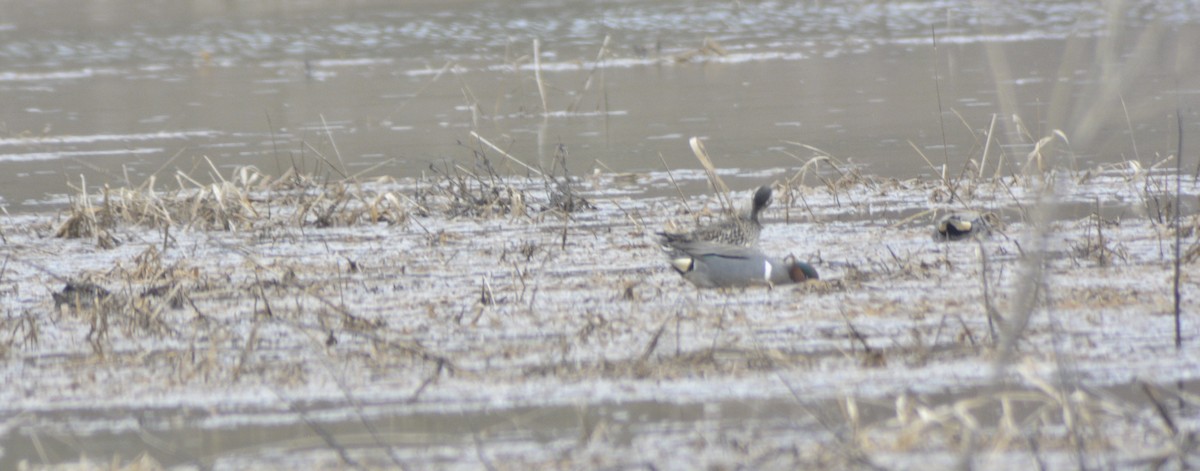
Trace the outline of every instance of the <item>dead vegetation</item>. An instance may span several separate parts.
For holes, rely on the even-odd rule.
[[[477,136],[477,146],[467,147],[474,159],[471,169],[453,161],[429,165],[430,177],[405,185],[390,184],[387,178],[369,185],[352,179],[322,182],[318,177],[298,173],[294,168],[275,179],[252,167],[236,167],[227,178],[210,164],[213,183],[205,184],[180,172],[176,174],[177,190],[158,189],[154,177],[137,187],[103,188],[99,196],[91,194],[83,181],[71,199],[66,218],[57,228],[57,238],[93,238],[99,248],[111,249],[121,244],[119,234],[123,226],[151,228],[168,238],[173,230],[264,231],[284,224],[322,228],[378,224],[404,226],[413,222],[411,216],[429,217],[438,212],[452,218],[533,217],[550,210],[566,215],[595,208],[577,191],[578,181],[568,172],[566,146],[559,146],[552,169],[544,171],[526,166],[537,177],[522,179],[500,174],[484,144],[492,144]]]
[[[521,162],[480,137],[470,145],[470,163],[441,162],[423,180],[331,181],[290,171],[277,179],[244,167],[205,185],[181,176],[177,190],[137,187],[78,192],[57,236],[94,239],[97,245],[18,239],[28,232],[5,227],[8,243],[35,244],[97,260],[55,267],[18,253],[9,265],[33,266],[18,283],[39,286],[47,296],[11,308],[1,323],[0,357],[37,356],[62,345],[63,335],[83,348],[67,349],[72,361],[153,377],[168,394],[264,384],[288,397],[316,384],[334,384],[343,402],[360,411],[358,392],[386,385],[385,403],[402,404],[457,400],[471,391],[523,384],[625,383],[790,384],[811,376],[836,383],[829,371],[882,374],[921,368],[979,369],[1005,352],[1032,362],[1057,362],[1056,338],[1087,335],[1097,316],[1126,317],[1130,311],[1163,309],[1165,300],[1119,275],[1128,269],[1157,274],[1163,230],[1157,216],[1113,218],[1112,191],[1134,188],[1150,202],[1162,176],[1133,165],[1080,172],[1048,166],[1040,176],[988,178],[973,170],[958,179],[898,180],[877,178],[819,151],[786,172],[774,223],[789,227],[783,250],[798,250],[831,276],[796,287],[711,293],[695,291],[662,268],[645,226],[664,225],[680,201],[612,198],[603,191],[621,176],[598,174],[586,189],[567,171],[568,155],[561,146],[551,169],[517,165],[523,175],[506,175],[503,164]],[[840,415],[822,409],[818,428],[792,415],[784,425],[822,438],[803,448],[762,438],[776,427],[761,421],[713,430],[750,438],[706,441],[705,452],[736,454],[738,461],[802,467],[821,465],[869,466],[876,462],[940,452],[970,462],[1015,454],[1057,464],[1083,450],[1105,458],[1079,462],[1126,464],[1130,449],[1117,432],[1140,431],[1162,460],[1184,460],[1190,443],[1154,422],[1152,403],[1114,397],[1024,372],[1013,387],[995,389],[987,379],[945,385],[959,389],[948,398],[895,392],[906,383],[886,379],[875,393],[795,398],[792,407],[809,408],[836,401]],[[1005,215],[1010,227],[986,239],[937,243],[929,236],[940,213],[980,207]],[[1094,209],[1082,218],[1026,219],[1049,193]],[[625,447],[598,429],[561,460],[595,460],[590,450]],[[1014,294],[1022,263],[1034,256],[1047,275],[1025,294]],[[1026,234],[1037,226],[1065,240],[1034,252]],[[97,382],[65,366],[45,373],[73,378],[85,392]],[[0,293],[16,282],[9,268],[0,270]],[[1028,320],[1014,314],[1027,295]],[[1068,277],[1081,277],[1094,285],[1061,284]],[[1162,400],[1168,415],[1186,413]],[[381,437],[376,449],[391,449]]]

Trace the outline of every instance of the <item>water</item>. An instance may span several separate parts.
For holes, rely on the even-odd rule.
[[[154,450],[164,465],[235,466],[238,460],[265,459],[273,454],[312,453],[312,449],[331,445],[321,436],[331,437],[332,446],[379,452],[386,448],[410,467],[470,463],[475,448],[527,446],[566,448],[585,441],[600,423],[613,440],[627,444],[639,435],[670,437],[700,428],[716,430],[737,430],[747,421],[766,428],[813,428],[816,424],[804,417],[805,405],[781,400],[745,403],[731,401],[702,404],[682,404],[642,402],[571,407],[518,408],[456,414],[438,413],[403,413],[387,406],[356,410],[343,407],[313,407],[308,410],[277,414],[248,414],[238,416],[236,423],[220,424],[221,417],[202,410],[157,411],[153,410],[114,411],[101,415],[86,410],[28,418],[38,426],[8,441],[9,451],[1,462],[11,469],[21,460],[34,464],[78,459],[80,455],[134,457],[143,450]],[[440,456],[439,449],[452,450],[454,457]],[[470,436],[482,437],[486,444],[473,442]],[[81,433],[90,426],[99,431]],[[295,417],[302,414],[306,419],[298,422]]]
[[[56,2],[5,2],[0,28],[0,103],[0,203],[15,211],[61,204],[74,187],[140,185],[153,175],[160,186],[175,187],[177,171],[203,182],[213,178],[209,161],[223,172],[244,164],[278,175],[290,167],[342,175],[420,176],[434,162],[471,159],[472,130],[527,162],[549,165],[560,146],[569,154],[570,169],[581,174],[597,168],[623,172],[698,167],[685,142],[691,136],[705,137],[718,166],[763,170],[796,166],[815,154],[790,142],[805,143],[879,174],[907,177],[933,173],[945,162],[956,172],[969,159],[980,161],[983,137],[996,114],[998,142],[986,164],[1005,162],[1007,172],[1028,153],[1029,143],[1059,128],[1071,139],[1069,153],[1082,165],[1139,158],[1152,162],[1174,150],[1173,110],[1178,103],[1187,113],[1200,87],[1193,51],[1198,10],[1188,2],[1131,2],[1107,11],[1090,2],[961,5],[941,2],[692,2],[677,4],[626,2],[408,2],[401,8],[388,3],[259,5],[234,2],[190,2],[146,8],[139,2],[113,0],[62,16]],[[540,40],[544,111],[532,59],[534,38]],[[694,55],[710,39],[716,47]]]

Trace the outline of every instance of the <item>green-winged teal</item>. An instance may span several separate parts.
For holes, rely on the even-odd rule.
[[[82,282],[69,281],[61,291],[51,293],[56,309],[65,304],[72,308],[78,308],[89,309],[99,306],[104,300],[108,299],[112,296],[108,290],[94,283],[81,281]]]
[[[752,206],[748,215],[738,214],[715,223],[699,227],[690,232],[678,233],[662,232],[658,233],[664,245],[683,242],[713,242],[748,247],[756,245],[763,225],[759,222],[759,214],[771,203],[772,187],[765,185],[757,189],[753,197]]]
[[[990,235],[993,230],[1000,228],[1001,221],[998,215],[992,212],[963,211],[949,213],[936,222],[934,238],[938,240],[959,240],[978,236],[983,237]]]
[[[770,285],[787,284],[819,279],[817,271],[809,264],[797,261],[793,256],[777,259],[770,258],[758,249],[699,241],[693,242],[675,242],[670,245],[668,254],[672,267],[688,281],[701,288],[717,288],[759,285]]]

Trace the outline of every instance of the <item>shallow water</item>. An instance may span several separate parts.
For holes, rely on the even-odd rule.
[[[981,162],[983,135],[995,123],[996,137],[984,165],[1016,171],[1033,141],[1061,128],[1071,143],[1061,154],[1081,165],[1137,158],[1152,163],[1175,150],[1173,109],[1194,110],[1200,85],[1195,58],[1200,12],[1189,2],[1127,2],[1106,11],[1090,1],[954,5],[937,2],[618,2],[406,2],[404,6],[367,1],[333,7],[317,2],[267,6],[237,2],[195,1],[147,8],[137,1],[107,1],[71,15],[58,14],[59,2],[10,2],[0,23],[0,203],[13,211],[62,202],[72,186],[139,185],[153,175],[160,186],[175,187],[177,170],[202,182],[213,178],[208,160],[223,171],[249,163],[277,176],[290,167],[317,169],[335,178],[345,174],[415,176],[441,160],[471,161],[472,130],[529,163],[549,166],[561,145],[573,173],[599,168],[622,172],[699,167],[685,143],[690,136],[704,136],[718,167],[747,169],[798,166],[815,154],[795,141],[869,168],[870,173],[906,177],[939,172],[944,163],[956,174],[969,158]],[[534,39],[539,40],[545,110],[531,60]],[[1190,130],[1198,130],[1193,110],[1185,119]],[[710,38],[717,46],[695,55]]]
[[[7,469],[14,469],[21,460],[33,464],[78,460],[81,455],[133,457],[145,450],[152,450],[164,465],[210,466],[240,459],[261,460],[273,453],[302,452],[338,445],[352,450],[391,449],[409,466],[470,463],[475,448],[507,448],[527,444],[548,449],[582,443],[602,423],[610,440],[627,445],[634,436],[655,435],[667,436],[702,427],[717,430],[742,428],[747,422],[764,429],[781,427],[811,429],[815,425],[805,411],[810,406],[781,400],[744,402],[736,401],[690,404],[651,402],[519,408],[454,413],[414,413],[396,405],[369,406],[356,410],[345,406],[312,408],[275,414],[251,413],[239,416],[233,424],[211,423],[222,418],[203,410],[137,410],[107,411],[104,416],[85,410],[23,418],[31,424],[28,428],[18,426],[16,434],[5,439],[5,456],[0,462]],[[439,448],[455,450],[454,458],[435,452]],[[91,426],[100,432],[85,432]]]
[[[18,466],[74,462],[85,456],[102,463],[112,455],[130,459],[147,452],[164,466],[206,469],[281,468],[292,462],[305,466],[331,461],[333,450],[339,450],[354,460],[334,467],[365,465],[389,467],[485,467],[492,459],[504,463],[504,453],[517,454],[523,459],[552,461],[555,454],[587,446],[596,439],[616,448],[629,447],[637,440],[668,442],[699,434],[714,437],[772,434],[801,437],[809,442],[835,443],[838,437],[828,424],[851,420],[865,428],[883,428],[897,420],[903,410],[895,398],[859,398],[854,404],[854,419],[846,419],[848,403],[837,400],[808,400],[800,398],[713,401],[704,403],[632,402],[467,410],[460,413],[422,412],[401,404],[343,404],[289,405],[290,411],[240,413],[186,408],[161,409],[69,410],[20,417],[3,439],[5,453],[0,463],[7,470]],[[1009,401],[1007,414],[1018,421],[1031,420],[1052,399],[1037,389],[993,386],[915,395],[906,398],[928,411],[958,407],[984,427],[997,427],[1005,418],[1000,398]],[[1139,383],[1087,390],[1094,399],[1151,407],[1148,389]],[[1196,394],[1200,383],[1177,384],[1178,392]],[[1050,424],[1061,424],[1060,418],[1050,418]]]

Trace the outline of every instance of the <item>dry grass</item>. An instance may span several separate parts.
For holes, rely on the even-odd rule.
[[[402,226],[412,222],[411,215],[427,217],[436,212],[452,217],[532,217],[549,210],[567,214],[590,209],[592,205],[575,190],[576,180],[568,171],[566,148],[560,145],[552,169],[545,171],[525,166],[538,175],[542,188],[537,196],[530,194],[536,188],[530,183],[503,176],[493,163],[482,138],[478,138],[478,146],[468,148],[475,161],[471,169],[453,162],[430,166],[431,176],[402,190],[376,190],[355,180],[321,182],[320,178],[290,170],[278,178],[273,178],[252,167],[237,167],[228,178],[212,167],[214,183],[204,184],[182,173],[176,175],[178,189],[166,191],[158,188],[153,177],[139,187],[105,188],[100,196],[90,194],[84,181],[71,199],[66,218],[58,227],[55,236],[63,238],[94,238],[98,247],[108,249],[119,246],[123,241],[116,236],[122,226],[152,227],[168,239],[171,232],[180,230],[261,231],[280,224],[324,228],[384,223]],[[291,216],[285,219],[279,217],[279,210],[289,211]]]

